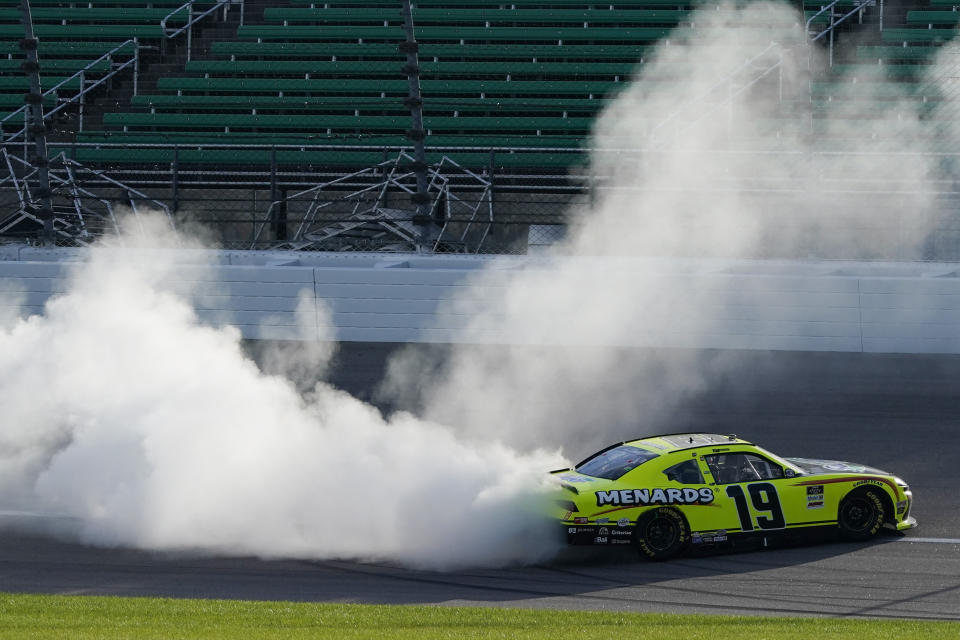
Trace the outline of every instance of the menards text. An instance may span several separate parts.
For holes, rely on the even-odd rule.
[[[673,488],[667,489],[654,488],[656,489],[636,489],[601,491],[596,492],[597,506],[612,505],[637,505],[660,504],[704,504],[712,502],[714,498],[713,489],[707,488],[695,489],[691,488],[677,489]]]

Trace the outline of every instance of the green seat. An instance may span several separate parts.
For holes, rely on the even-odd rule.
[[[151,38],[160,38],[164,35],[159,23],[153,24],[130,25],[76,24],[65,25],[57,24],[36,24],[34,30],[37,38],[68,39],[88,39],[101,41],[105,38],[125,39],[134,37]],[[0,38],[23,38],[23,27],[19,24],[0,24]]]
[[[363,75],[369,76],[380,75],[401,76],[401,60],[385,61],[271,61],[249,60],[238,61],[208,60],[187,62],[186,71],[196,73],[239,75],[245,74],[292,75],[340,74],[352,76]],[[469,62],[420,60],[420,75],[460,75],[471,76],[494,75],[519,75],[576,77],[585,75],[630,76],[636,65],[631,62],[598,63],[582,62],[515,62],[505,61],[483,62]]]
[[[384,155],[380,150],[342,150],[306,150],[300,151],[278,150],[275,155],[278,166],[341,168],[359,169],[373,166],[385,160]],[[168,164],[173,162],[173,149],[106,149],[78,148],[70,154],[78,162],[101,164]],[[177,159],[181,165],[192,164],[222,167],[227,166],[262,166],[270,164],[272,156],[270,150],[181,150]],[[564,169],[586,162],[584,155],[577,153],[503,152],[493,156],[495,167],[549,168]],[[491,155],[483,152],[450,150],[445,152],[428,152],[427,161],[436,165],[445,155],[467,168],[484,168],[490,165]],[[397,151],[388,154],[388,159],[395,159]],[[475,145],[485,144],[483,140],[473,140]]]
[[[417,0],[416,7],[437,7],[441,8],[486,6],[497,7],[507,5],[527,9],[535,9],[565,7],[585,7],[607,8],[611,6],[621,9],[659,7],[674,8],[678,7],[717,6],[717,0],[627,0],[600,1],[588,0]],[[319,7],[327,6],[334,7],[366,7],[373,6],[396,7],[396,0],[291,0],[290,4],[297,6],[301,5]]]
[[[896,116],[905,116],[908,120],[913,118],[917,115],[925,116],[933,112],[938,107],[936,102],[905,104],[901,101],[893,100],[848,101],[840,100],[829,101],[823,100],[815,100],[811,105],[813,117],[818,118],[838,117],[843,118],[863,118],[867,119]]]
[[[939,29],[893,28],[889,28],[881,32],[881,41],[884,43],[916,43],[939,44],[951,40],[956,34],[956,30],[947,28]]]
[[[907,12],[907,23],[911,25],[924,25],[953,26],[957,25],[960,20],[960,12],[952,11],[937,11],[913,10]]]
[[[497,8],[481,9],[417,8],[413,12],[414,21],[419,27],[429,24],[510,23],[543,24],[612,24],[620,26],[630,24],[675,24],[691,16],[691,10],[681,9],[609,10],[609,8],[564,10],[552,9],[503,9]],[[266,22],[342,22],[346,24],[381,21],[400,22],[403,18],[393,5],[383,8],[267,8],[264,12]]]
[[[278,164],[282,166],[367,167],[396,157],[398,147],[410,148],[410,142],[405,137],[395,135],[344,137],[299,136],[280,133],[191,134],[175,133],[114,133],[89,131],[78,134],[78,146],[66,148],[81,162],[116,164],[168,164],[173,162],[175,152],[179,164],[203,164],[215,166],[246,165],[268,165],[271,161],[271,145],[294,145],[304,148],[292,149],[280,147],[275,150]],[[494,167],[537,168],[564,168],[585,162],[585,155],[580,152],[581,138],[572,136],[528,135],[512,135],[508,137],[480,133],[472,135],[427,136],[428,161],[437,163],[443,155],[448,155],[463,165],[481,168],[490,166],[491,154],[487,151],[464,150],[465,147],[480,148],[512,147],[512,152],[498,151],[493,154]],[[219,144],[260,145],[261,148],[240,150],[202,147]],[[176,152],[171,148],[147,148],[150,144],[182,145]],[[96,148],[80,145],[105,143],[122,146]],[[351,149],[331,148],[348,145]],[[554,151],[562,148],[570,151]]]
[[[379,148],[409,146],[411,141],[400,133],[349,137],[332,137],[316,134],[308,135],[290,132],[195,132],[189,133],[170,131],[148,132],[97,132],[85,131],[77,134],[77,142],[91,144],[135,145],[152,144],[177,144],[186,147],[233,144],[246,145],[259,145],[268,148],[273,145],[359,145]],[[543,134],[539,136],[484,134],[434,134],[427,137],[427,147],[449,148],[477,146],[476,139],[483,138],[486,147],[549,148],[578,148],[583,140],[576,136]]]
[[[152,128],[170,128],[184,130],[200,128],[207,129],[298,129],[315,132],[324,129],[356,129],[402,131],[409,126],[409,117],[397,116],[315,116],[189,113],[185,114],[157,113],[106,113],[103,117],[104,126],[114,126]]]
[[[291,129],[311,131],[402,131],[410,126],[409,116],[358,116],[326,115],[318,116],[229,114],[223,113],[205,114],[192,113],[182,114],[160,113],[108,113],[103,116],[104,126],[187,129]],[[593,122],[593,118],[573,117],[566,118],[548,117],[457,117],[429,116],[424,118],[424,125],[427,130],[447,131],[486,130],[503,131],[533,131],[542,130],[587,132]]]
[[[804,0],[803,5],[804,10],[808,12],[814,13],[831,5],[833,3],[828,0]],[[839,0],[834,6],[835,9],[840,10],[847,10],[855,8],[858,5],[863,4],[861,0]]]
[[[395,58],[399,55],[396,43],[320,43],[298,42],[255,42],[239,40],[222,40],[211,43],[211,54],[250,57],[297,57],[315,57],[348,56],[373,58],[380,57],[391,57]]]
[[[296,92],[305,94],[318,93],[374,94],[393,93],[406,96],[410,85],[405,79],[389,80],[377,80],[341,78],[325,79],[223,78],[187,78],[165,77],[157,81],[157,89],[233,93],[255,92],[260,93]],[[486,94],[507,96],[514,95],[602,95],[625,86],[625,82],[595,81],[560,81],[548,82],[526,81],[480,81],[423,79],[420,84],[425,95],[433,94],[472,95]]]
[[[40,40],[38,52],[42,61],[46,62],[49,58],[61,56],[66,57],[94,59],[117,47],[121,43],[115,42],[95,42],[73,41],[60,42],[47,40]],[[0,42],[0,54],[7,55],[11,54],[20,56],[24,53],[19,49],[18,40],[6,42]],[[115,53],[119,55],[132,55],[134,51],[134,46],[131,42]]]
[[[15,93],[0,93],[0,106],[4,111],[1,117],[6,117],[10,113],[17,110],[24,105],[24,98],[23,94]],[[44,96],[43,102],[45,107],[50,107],[56,104],[57,100],[56,96],[51,94]]]
[[[869,101],[906,99],[913,100],[938,100],[942,98],[941,92],[935,85],[927,83],[875,82],[812,82],[811,87],[811,95],[815,98],[823,97],[844,100],[871,100]]]
[[[831,74],[836,78],[848,81],[867,82],[885,82],[890,80],[905,81],[919,80],[926,70],[924,65],[901,65],[897,64],[891,65],[871,64],[836,64],[831,67]]]
[[[933,47],[927,46],[884,46],[862,45],[857,47],[856,56],[858,60],[889,61],[922,61],[927,60],[937,51]]]
[[[29,89],[29,80],[25,75],[20,74],[16,75],[0,75],[0,90],[21,90],[25,91]],[[40,77],[41,86],[45,91],[54,86],[68,79],[64,77]],[[61,88],[69,90],[79,90],[80,86],[80,78],[78,77],[66,82]]]
[[[66,72],[72,74],[90,65],[89,72],[94,73],[100,73],[109,71],[110,67],[110,61],[105,59],[92,65],[90,60],[65,59],[51,58],[49,59],[43,59],[41,66],[42,71],[47,72],[55,71],[58,72]],[[0,58],[0,72],[7,73],[22,73],[23,58]]]
[[[84,22],[109,23],[122,22],[131,24],[141,22],[158,23],[171,13],[167,8],[160,9],[123,7],[97,8],[77,7],[40,7],[32,7],[31,13],[35,26],[52,21],[58,23],[64,20],[70,22]],[[0,7],[0,21],[19,21],[21,13],[19,8]],[[183,11],[170,17],[167,23],[185,23],[187,18],[187,12]]]
[[[157,7],[167,7],[174,9],[185,4],[185,0],[151,0],[141,3],[137,3],[130,0],[76,0],[72,2],[61,0],[30,0],[33,10],[42,7],[62,8],[64,4],[72,4],[82,8],[91,7],[95,8],[108,7],[115,7],[130,8],[122,5],[147,4]],[[0,0],[0,7],[19,7],[21,0]],[[195,7],[208,8],[216,3],[202,0],[195,3]]]
[[[494,45],[480,44],[463,45],[459,44],[420,43],[420,58],[422,62],[431,58],[480,60],[494,58],[498,59],[545,60],[580,60],[591,61],[616,59],[638,61],[652,49],[641,45],[540,45],[503,43]],[[334,43],[221,41],[213,43],[211,52],[221,55],[266,58],[322,58],[339,57],[371,58],[386,57],[396,61],[398,55],[396,43]]]
[[[266,95],[219,95],[213,96],[197,95],[142,94],[131,98],[131,105],[148,108],[200,110],[247,109],[299,110],[329,108],[358,108],[385,109],[392,108],[408,110],[403,104],[403,97],[382,98],[376,97],[341,96],[292,96]]]
[[[409,110],[403,103],[403,97],[388,98],[347,96],[318,96],[314,97],[225,95],[217,96],[138,95],[132,98],[132,105],[152,109],[194,111],[256,110],[297,111],[342,111],[346,109],[368,112],[396,111],[408,114]],[[456,111],[463,112],[596,112],[609,102],[602,98],[589,99],[575,98],[554,99],[538,97],[532,98],[460,98],[454,101],[428,100],[423,107],[425,113],[435,113]]]
[[[433,40],[461,41],[556,42],[652,42],[667,36],[672,30],[665,28],[565,28],[531,27],[518,28],[508,27],[471,27],[457,28],[426,26],[417,28],[417,40],[422,42]],[[282,26],[258,25],[245,25],[238,28],[238,36],[245,38],[280,39],[285,40],[362,40],[366,39],[400,41],[404,39],[404,33],[401,27],[326,25],[310,26],[304,25]],[[687,34],[690,30],[678,29],[674,35],[678,37]]]
[[[311,165],[327,167],[353,167],[357,168],[375,165],[382,160],[382,155],[377,151],[332,150],[328,151],[289,151],[283,150],[276,153],[278,165]],[[174,161],[174,150],[166,148],[124,149],[110,148],[100,149],[86,148],[77,148],[72,154],[75,160],[84,163],[109,164],[168,164]],[[271,164],[271,152],[267,150],[232,150],[214,149],[208,150],[187,149],[177,152],[177,161],[181,164],[195,164],[213,166],[262,166]]]

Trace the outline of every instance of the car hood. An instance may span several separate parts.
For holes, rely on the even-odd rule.
[[[874,475],[878,474],[883,475],[891,475],[888,472],[860,464],[841,461],[798,458],[784,458],[789,462],[795,465],[801,469],[806,473],[811,475],[822,474],[835,474],[839,473],[852,474]]]

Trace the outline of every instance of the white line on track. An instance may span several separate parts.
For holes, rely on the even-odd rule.
[[[960,538],[937,538],[915,537],[905,537],[901,538],[898,538],[897,541],[904,542],[931,543],[932,544],[960,544]]]

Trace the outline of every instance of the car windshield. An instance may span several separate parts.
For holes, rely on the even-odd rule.
[[[660,455],[638,447],[627,445],[622,445],[603,452],[593,457],[576,467],[576,471],[582,474],[612,480],[616,480],[628,472],[646,462],[655,458]]]

